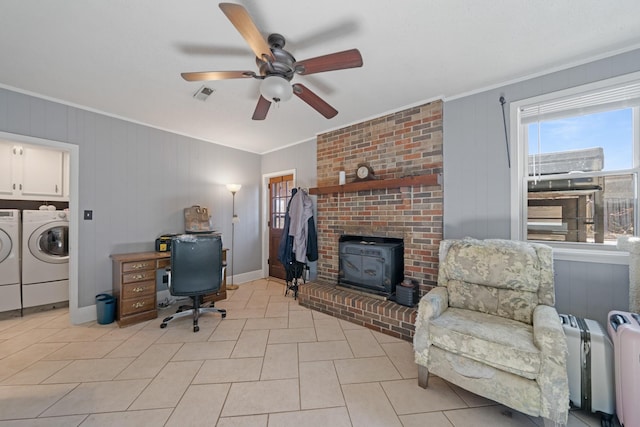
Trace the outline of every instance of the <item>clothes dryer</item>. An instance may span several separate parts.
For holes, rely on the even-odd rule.
[[[69,227],[69,215],[67,211],[23,210],[22,231],[22,304],[24,308],[60,302],[68,301],[69,257],[68,239]]]
[[[18,309],[21,309],[20,278],[20,211],[12,209],[0,209],[0,312]]]

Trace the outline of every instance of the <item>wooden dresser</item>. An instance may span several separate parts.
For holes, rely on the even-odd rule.
[[[170,266],[170,252],[136,252],[138,253],[111,254],[112,264],[112,278],[113,294],[117,299],[116,320],[121,327],[147,320],[157,318],[157,304],[156,273],[158,269],[163,269]],[[213,302],[226,299],[226,268],[220,290],[214,294],[204,296],[203,303]],[[226,257],[227,249],[223,249],[223,265],[226,264]]]

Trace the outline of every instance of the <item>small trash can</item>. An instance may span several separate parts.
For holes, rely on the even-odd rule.
[[[405,279],[404,281],[396,286],[396,303],[410,307],[415,306],[417,300],[418,292],[418,288],[416,283],[409,279]]]
[[[97,319],[97,324],[109,324],[115,321],[116,304],[116,297],[108,294],[97,294],[96,297]]]

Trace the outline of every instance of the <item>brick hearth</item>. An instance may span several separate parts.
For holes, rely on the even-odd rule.
[[[382,300],[346,290],[339,289],[334,285],[322,283],[307,283],[300,286],[298,296],[299,304],[303,306],[365,327],[389,335],[409,341],[413,339],[416,308],[406,307],[391,301]]]

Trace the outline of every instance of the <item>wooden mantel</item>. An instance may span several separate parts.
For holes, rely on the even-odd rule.
[[[309,188],[309,194],[314,195],[353,192],[368,190],[407,187],[419,185],[424,185],[431,186],[440,185],[438,174],[425,174],[427,175],[409,176],[401,178],[387,179],[377,179],[366,181],[360,181],[349,183],[342,185],[337,185],[313,188]]]

